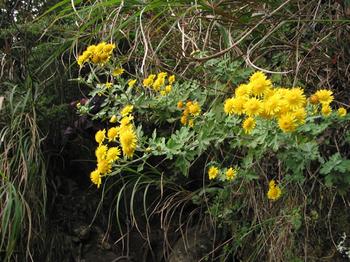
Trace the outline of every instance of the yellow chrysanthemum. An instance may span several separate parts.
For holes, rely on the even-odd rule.
[[[306,119],[307,115],[305,108],[300,108],[296,110],[292,113],[296,119],[298,125],[299,124],[304,124]]]
[[[346,116],[347,112],[347,111],[344,107],[340,107],[337,112],[339,113],[337,114],[341,117],[342,117]]]
[[[242,127],[244,130],[246,134],[250,134],[255,127],[256,126],[256,122],[254,118],[253,117],[250,117],[246,118],[243,122]]]
[[[99,188],[102,182],[102,179],[100,173],[99,174],[98,170],[95,170],[91,172],[90,175],[90,179],[92,183],[97,185],[97,188]]]
[[[292,112],[289,107],[288,104],[288,102],[284,99],[283,98],[280,102],[280,109],[278,113],[277,114],[278,117],[280,117],[284,115]]]
[[[107,133],[108,138],[109,142],[114,141],[115,141],[118,136],[119,132],[119,127],[113,127],[109,129]]]
[[[321,89],[323,90],[319,90],[314,94],[316,95],[318,99],[321,104],[328,104],[328,105],[332,102],[334,98],[333,96],[333,92],[331,90]]]
[[[279,94],[278,95],[282,97],[280,98],[284,98],[285,96],[289,91],[289,89],[281,87],[275,89],[275,94]]]
[[[192,128],[193,128],[194,124],[194,120],[192,119],[191,118],[188,122],[188,126]]]
[[[208,175],[210,180],[212,180],[216,178],[218,176],[219,172],[218,168],[214,166],[211,166],[208,171]]]
[[[249,81],[255,81],[261,79],[265,79],[267,78],[265,74],[261,71],[258,71],[254,73],[250,76]]]
[[[264,93],[272,87],[272,85],[271,80],[267,79],[266,75],[262,72],[258,71],[259,72],[255,72],[250,78],[250,83],[252,90],[252,94],[256,96],[260,96],[264,95]]]
[[[172,90],[172,85],[167,85],[165,88],[165,92],[168,93],[170,93]]]
[[[111,123],[116,123],[118,119],[116,115],[112,115],[112,116],[109,121]]]
[[[175,81],[175,75],[171,75],[168,79],[169,84],[172,85]]]
[[[268,104],[267,105],[266,101],[263,101],[262,106],[262,110],[259,115],[259,116],[264,118],[267,119],[271,119],[273,116],[269,114],[269,108],[270,108]]]
[[[182,125],[186,125],[187,123],[187,116],[186,115],[182,115],[180,121]]]
[[[183,107],[183,101],[179,100],[181,101],[178,101],[177,106],[178,109],[182,109]]]
[[[282,193],[282,192],[279,186],[274,184],[276,183],[273,180],[269,182],[269,189],[267,193],[267,196],[269,200],[275,201],[280,198],[280,197]],[[272,181],[273,181],[273,183],[271,183]]]
[[[100,144],[103,142],[106,137],[105,134],[106,134],[106,130],[104,129],[102,130],[100,130],[96,132],[95,137],[96,142]]]
[[[126,105],[126,107],[125,105],[121,111],[122,118],[123,117],[124,117],[128,115],[132,112],[133,108],[133,105]]]
[[[158,77],[153,83],[152,86],[155,91],[159,91],[161,88],[165,83],[165,79],[163,78]]]
[[[106,158],[107,152],[108,151],[108,147],[105,145],[100,145],[96,148],[95,152],[95,155],[98,161],[99,161]]]
[[[322,107],[321,112],[323,116],[329,116],[332,112],[332,110],[330,106],[328,105],[330,104],[323,104]]]
[[[108,89],[112,87],[114,85],[110,82],[106,82],[105,85]]]
[[[200,106],[198,102],[193,102],[188,108],[190,114],[194,116],[198,116],[200,114],[201,110]]]
[[[137,80],[135,79],[131,80],[129,80],[128,83],[128,87],[131,88],[136,84]]]
[[[133,129],[129,128],[130,129],[123,130],[119,137],[120,142],[124,156],[128,157],[126,158],[131,158],[133,155],[136,148],[137,140],[137,139],[136,135]]]
[[[252,91],[252,89],[251,85],[247,84],[242,84],[238,86],[235,90],[235,96],[238,97],[243,97],[248,98]]]
[[[95,53],[96,49],[96,45],[89,45],[91,46],[87,47],[86,51],[91,53]]]
[[[284,98],[287,103],[287,106],[292,110],[296,110],[305,106],[306,102],[306,98],[304,94],[304,91],[300,88],[292,88],[286,92]]]
[[[132,119],[133,121],[133,116],[130,115],[128,116],[123,117],[120,121],[120,131],[126,129],[124,128],[128,129],[130,127],[131,123]]]
[[[226,179],[229,180],[233,180],[236,176],[236,172],[237,174],[236,170],[231,167],[226,171]]]
[[[107,62],[111,55],[115,46],[114,44],[107,44],[103,42],[96,45],[92,45],[87,48],[83,53],[83,54],[78,57],[78,63],[81,67],[85,62],[91,62],[95,64],[103,64]]]
[[[112,163],[119,159],[119,157],[121,154],[120,149],[117,147],[112,147],[108,149],[107,153],[106,158],[109,163]]]
[[[144,87],[148,87],[152,86],[153,83],[156,76],[157,75],[152,74],[150,75],[146,78],[143,80],[143,83]]]
[[[225,100],[224,107],[224,111],[225,113],[230,115],[235,114],[242,115],[240,114],[244,113],[244,105],[246,101],[246,98],[244,97],[237,97],[235,98],[230,98]]]
[[[310,96],[309,101],[312,105],[314,105],[318,104],[319,100],[317,95],[313,94],[315,95]]]
[[[158,72],[157,78],[161,78],[165,79],[166,75],[167,77],[167,72],[160,72],[159,74]]]
[[[103,48],[103,52],[107,53],[111,53],[116,46],[115,44],[105,44]]]
[[[281,96],[278,94],[274,94],[267,99],[264,104],[264,109],[269,116],[274,116],[278,114],[281,109]]]
[[[125,70],[122,68],[115,68],[112,73],[113,76],[115,77],[119,76],[123,74]]]
[[[255,98],[251,98],[247,100],[244,105],[244,109],[245,113],[249,116],[254,116],[259,115],[262,110],[262,102],[259,100]]]
[[[103,159],[99,161],[98,161],[97,165],[97,169],[100,174],[102,175],[107,174],[111,172],[111,163],[109,163],[107,159]]]
[[[296,128],[297,127],[296,122],[297,121],[294,115],[290,113],[289,113],[282,115],[278,120],[278,124],[280,128],[283,132],[293,132]]]

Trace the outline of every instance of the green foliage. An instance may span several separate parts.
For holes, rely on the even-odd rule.
[[[349,174],[350,168],[350,161],[349,159],[345,159],[341,157],[340,153],[336,153],[331,156],[330,156],[329,160],[322,165],[320,170],[320,174],[324,175],[325,182],[326,186],[330,187],[335,186],[340,194],[345,195],[350,187],[350,178]]]

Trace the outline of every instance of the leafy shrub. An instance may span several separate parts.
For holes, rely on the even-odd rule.
[[[224,249],[226,253],[238,254],[238,250],[249,243],[249,238],[255,234],[259,235],[256,251],[252,256],[257,256],[264,241],[272,241],[264,235],[265,224],[273,237],[275,230],[274,223],[287,223],[279,251],[273,243],[269,248],[276,251],[276,256],[282,257],[294,238],[286,239],[292,228],[297,232],[302,223],[298,204],[291,204],[278,212],[278,208],[271,213],[260,214],[259,205],[264,210],[269,206],[281,206],[282,202],[291,203],[295,195],[295,189],[319,179],[324,175],[325,186],[334,187],[343,194],[349,190],[348,161],[339,151],[327,160],[327,155],[331,147],[330,133],[337,130],[336,126],[346,126],[349,119],[345,108],[332,109],[333,95],[331,90],[321,89],[307,97],[302,87],[281,88],[263,73],[242,69],[242,63],[225,61],[216,64],[211,83],[205,88],[197,81],[175,81],[176,77],[165,72],[149,75],[142,80],[136,79],[122,68],[120,63],[111,56],[110,44],[102,43],[87,49],[78,59],[79,65],[89,66],[91,71],[86,76],[77,78],[79,82],[91,88],[88,101],[77,105],[80,114],[90,116],[105,123],[106,128],[97,132],[95,138],[97,145],[96,151],[97,167],[90,175],[91,181],[99,187],[110,177],[119,176],[133,185],[133,192],[139,190],[138,185],[152,183],[161,188],[163,179],[170,184],[183,176],[197,179],[198,184],[191,198],[194,204],[201,205],[208,201],[207,215],[235,236],[233,248]],[[246,222],[241,221],[238,217],[253,207],[253,217]],[[104,59],[101,63],[98,59],[87,61],[102,54]],[[346,146],[344,134],[340,134],[342,146]],[[104,48],[108,49],[108,55],[104,57]],[[138,179],[129,173],[139,174]],[[231,84],[221,83],[221,78]],[[212,68],[212,61],[205,65]],[[266,220],[257,220],[260,215]],[[244,81],[250,75],[249,83]]]

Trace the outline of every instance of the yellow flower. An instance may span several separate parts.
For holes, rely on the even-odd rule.
[[[236,176],[237,171],[231,167],[226,171],[226,179],[229,180],[233,180]]]
[[[170,93],[172,90],[172,85],[167,85],[165,88],[165,92],[168,93]]]
[[[91,61],[95,64],[101,63],[100,62],[100,57],[96,54],[95,53],[92,57]]]
[[[115,44],[105,44],[103,47],[103,52],[107,53],[111,53],[116,46]]]
[[[160,93],[161,96],[166,96],[167,94],[165,90],[161,90]]]
[[[230,98],[225,100],[224,107],[224,111],[225,113],[230,115],[235,114],[241,115],[244,111],[244,107],[246,100],[246,98],[242,97],[238,97],[234,98]]]
[[[143,83],[144,87],[149,87],[153,84],[154,78],[155,80],[156,75],[152,74],[150,75],[146,78],[143,80]]]
[[[106,158],[109,163],[111,163],[119,159],[119,157],[121,153],[119,148],[117,147],[112,147],[108,149]]]
[[[91,53],[95,53],[96,49],[96,45],[90,45],[86,50],[86,51]]]
[[[323,104],[322,107],[321,112],[323,116],[329,116],[331,114],[332,110],[330,106],[328,105],[330,104]]]
[[[98,161],[97,165],[97,169],[99,173],[103,175],[108,173],[111,172],[111,165],[108,161],[107,159],[103,159],[99,161]]]
[[[115,77],[119,76],[123,74],[125,70],[122,68],[115,68],[112,73],[113,76]]]
[[[255,128],[256,124],[256,122],[254,118],[253,117],[250,117],[246,118],[243,122],[242,127],[244,130],[246,134],[252,133],[250,132]]]
[[[286,113],[288,114],[281,115],[279,119],[278,120],[278,124],[280,128],[283,132],[293,132],[296,128],[297,127],[296,123],[296,119],[294,115],[290,113]]]
[[[216,178],[218,176],[219,172],[218,168],[214,166],[211,166],[208,171],[208,175],[210,180],[212,180]]]
[[[278,114],[281,109],[281,96],[278,94],[274,94],[267,99],[264,104],[264,109],[269,116],[274,116]]]
[[[118,136],[119,132],[119,127],[113,127],[109,129],[107,134],[109,142],[114,141],[115,141]]]
[[[346,116],[347,112],[347,111],[344,107],[340,107],[337,112],[339,113],[337,114],[341,117],[342,117]]]
[[[296,110],[297,109],[305,106],[306,102],[306,98],[304,94],[304,91],[300,88],[291,88],[293,89],[288,90],[285,95],[285,101],[287,102],[287,106],[292,110]]]
[[[249,83],[251,86],[253,95],[257,96],[261,96],[265,94],[264,93],[272,87],[272,83],[271,82],[266,76],[263,72],[257,71],[259,72],[255,72],[250,78],[250,83]]]
[[[238,97],[244,97],[248,98],[252,91],[252,89],[251,85],[247,84],[242,84],[238,86],[235,90],[235,96]]]
[[[200,106],[198,102],[193,102],[195,103],[191,103],[188,107],[189,113],[194,116],[198,116],[200,114],[201,110]]]
[[[183,107],[183,101],[178,101],[177,106],[178,109],[182,109]]]
[[[118,120],[116,115],[114,115],[110,118],[109,122],[112,123],[116,123],[117,121]]]
[[[95,137],[96,142],[100,144],[103,142],[106,137],[105,134],[106,134],[106,130],[104,129],[102,130],[100,130],[96,132]]]
[[[269,183],[269,189],[267,193],[267,196],[269,200],[275,201],[280,198],[282,192],[281,191],[280,187],[276,185],[274,180],[271,180]]]
[[[129,129],[123,130],[119,137],[120,142],[124,156],[128,157],[126,158],[131,158],[133,155],[136,148],[137,138],[135,132],[130,127]]]
[[[180,118],[180,122],[184,125],[188,124],[187,123],[187,116],[186,115],[182,115],[181,120]]]
[[[193,128],[194,124],[194,120],[192,119],[191,118],[188,122],[188,126],[192,128]]]
[[[168,79],[169,84],[172,85],[175,81],[175,75],[171,75]]]
[[[90,178],[92,183],[97,185],[97,188],[99,188],[101,184],[102,181],[100,173],[99,174],[98,170],[95,170],[90,173]]]
[[[129,129],[129,128],[131,125],[131,121],[133,120],[133,116],[129,115],[130,116],[126,116],[121,119],[120,124],[120,131],[122,130]]]
[[[123,117],[124,117],[128,115],[132,112],[133,108],[133,105],[126,105],[126,107],[125,105],[121,111],[122,118]]]
[[[319,101],[318,96],[314,94],[315,95],[310,96],[309,101],[312,105],[316,105]]]
[[[305,110],[305,108],[300,108],[296,110],[292,113],[295,117],[298,125],[299,124],[304,124],[305,122],[305,121],[307,114]]]
[[[111,82],[107,82],[106,84],[105,82],[105,85],[109,90],[110,86],[111,88],[113,84]]]
[[[317,96],[318,100],[321,104],[328,104],[328,105],[332,102],[334,98],[333,96],[333,92],[331,90],[321,89],[323,90],[319,90],[314,94]]]
[[[133,80],[129,80],[128,83],[128,87],[131,88],[136,84],[137,80],[135,79]]]
[[[98,161],[99,161],[106,158],[107,152],[108,151],[108,147],[105,145],[100,145],[96,148],[95,152],[95,155]]]
[[[249,98],[244,105],[244,109],[246,114],[249,116],[254,116],[259,115],[262,110],[262,102],[259,100],[255,98]]]
[[[159,77],[154,81],[152,86],[155,91],[159,91],[162,86],[164,85],[165,81],[165,79],[163,78],[159,78]]]

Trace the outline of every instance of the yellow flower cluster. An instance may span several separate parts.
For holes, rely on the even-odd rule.
[[[182,110],[183,108],[183,111],[182,116],[180,120],[183,125],[188,125],[191,127],[195,126],[194,125],[194,117],[198,116],[201,112],[201,108],[198,102],[196,100],[195,102],[191,101],[187,101],[185,109],[182,101],[179,101],[177,105],[178,108]]]
[[[88,47],[87,48],[77,59],[77,63],[81,68],[86,62],[90,62],[96,64],[105,64],[109,60],[114,48],[115,48],[115,44],[107,44],[103,42],[96,45],[92,45]]]
[[[212,180],[217,178],[220,172],[218,168],[215,166],[211,166],[208,171],[208,174],[209,180]],[[225,175],[226,180],[231,181],[235,178],[237,174],[237,170],[231,167],[226,170]]]
[[[120,158],[121,152],[118,146],[108,147],[108,144],[104,144],[105,142],[112,143],[116,143],[118,138],[123,154],[127,158],[131,158],[133,155],[137,145],[137,138],[134,125],[132,123],[133,117],[130,113],[134,110],[132,105],[126,105],[121,111],[122,118],[119,122],[120,126],[110,127],[106,133],[105,129],[98,131],[95,135],[95,141],[99,144],[95,152],[96,157],[97,161],[97,168],[91,172],[90,177],[91,181],[99,188],[101,184],[103,176],[111,172],[112,165]],[[112,116],[110,122],[115,123],[117,122],[117,116]],[[112,118],[114,118],[112,122]]]
[[[172,85],[175,81],[175,76],[173,75],[169,76],[167,80],[167,75],[169,75],[165,72],[160,72],[158,75],[152,74],[143,80],[143,86],[146,87],[150,88],[156,92],[158,92],[162,95],[164,96],[168,94],[172,91]]]
[[[280,129],[284,132],[292,132],[300,125],[304,124],[307,114],[306,110],[307,100],[303,89],[299,87],[287,88],[274,88],[271,82],[263,72],[257,71],[251,77],[248,83],[239,85],[235,90],[234,95],[230,98],[226,99],[224,103],[224,112],[229,115],[245,115],[245,119],[242,123],[242,127],[246,133],[250,133],[256,126],[256,117],[261,117],[267,119],[275,119]],[[309,99],[310,103],[317,104],[319,101],[322,105],[322,111],[323,115],[328,115],[332,111],[329,105],[333,99],[332,92],[328,90],[319,90]]]
[[[331,90],[327,90],[323,89],[324,90],[319,90],[312,95],[309,100],[311,104],[316,105],[314,106],[321,105],[321,112],[324,116],[328,116],[331,114],[332,110],[330,106],[330,103],[334,100],[333,93]],[[344,107],[340,107],[337,112],[340,117],[342,117],[346,116],[347,112],[347,111]]]
[[[273,201],[274,201],[280,198],[280,197],[282,193],[282,192],[279,186],[277,185],[276,184],[274,180],[271,180],[269,183],[269,189],[267,193],[267,195],[268,199],[269,199]]]

